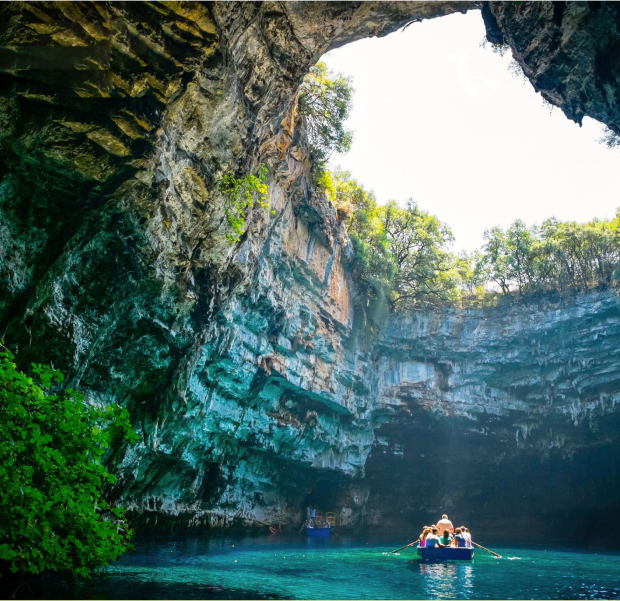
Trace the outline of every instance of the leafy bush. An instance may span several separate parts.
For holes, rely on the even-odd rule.
[[[373,193],[367,191],[346,171],[336,169],[330,172],[321,172],[314,182],[322,186],[346,224],[354,249],[353,270],[367,314],[373,314],[385,304],[395,311],[425,304],[483,306],[496,305],[499,298],[533,293],[575,291],[614,286],[620,282],[620,210],[614,220],[594,220],[582,224],[548,219],[540,226],[529,227],[519,219],[505,230],[495,227],[485,231],[485,246],[473,253],[452,254],[448,249],[453,238],[449,228],[410,200],[404,208],[392,201],[383,206],[378,205]]]
[[[117,480],[101,464],[102,456],[112,440],[123,437],[133,443],[138,438],[130,427],[128,411],[117,406],[97,408],[84,403],[83,395],[69,389],[63,394],[50,394],[45,392],[54,382],[61,383],[64,375],[50,367],[33,364],[33,372],[37,375],[39,384],[16,369],[11,352],[0,344],[0,573],[38,573],[48,570],[70,573],[81,576],[116,559],[130,547],[129,540],[131,532],[123,519],[124,509],[111,507],[102,498],[103,484]]]
[[[393,201],[379,207],[373,193],[365,190],[348,172],[337,169],[321,177],[321,182],[328,196],[334,203],[339,212],[346,206],[347,227],[355,252],[353,269],[362,290],[367,310],[379,307],[384,300],[391,309],[398,309],[415,305],[449,301],[458,295],[454,258],[446,249],[453,239],[449,229],[437,219],[419,208],[411,199],[404,209]]]
[[[350,79],[341,74],[332,73],[323,62],[318,62],[304,79],[299,92],[299,111],[303,118],[314,160],[319,170],[329,159],[334,152],[345,153],[350,149],[353,137],[352,132],[345,128],[344,123],[348,116],[352,105],[353,88]]]
[[[246,230],[245,224],[248,208],[252,208],[258,203],[260,207],[269,208],[267,197],[269,187],[267,183],[268,171],[266,166],[262,164],[257,176],[252,174],[239,179],[229,173],[225,174],[217,183],[217,188],[225,197],[227,202],[225,212],[231,231],[225,235],[227,240],[231,243],[239,241]]]
[[[615,285],[620,269],[620,211],[614,220],[593,220],[587,223],[563,222],[553,219],[546,219],[541,226],[528,227],[520,220],[514,222],[505,232],[497,227],[485,232],[486,243],[477,261],[478,271],[484,274],[504,295],[554,291],[579,291],[601,286]]]

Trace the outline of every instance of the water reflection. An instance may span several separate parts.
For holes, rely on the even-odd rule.
[[[54,581],[31,583],[32,589],[22,586],[23,595],[31,599],[274,599],[550,599],[620,599],[620,554],[519,549],[519,561],[500,560],[481,554],[472,562],[426,563],[389,552],[399,546],[397,541],[377,544],[362,540],[347,540],[343,535],[325,544],[309,544],[304,536],[259,538],[229,537],[144,538],[136,541],[137,553],[125,556],[103,574],[86,581],[61,583]],[[517,555],[516,549],[498,549],[506,557]]]
[[[466,599],[470,598],[473,592],[473,583],[474,577],[473,566],[469,564],[443,563],[429,563],[419,562],[419,572],[423,577],[422,582],[425,594],[425,598]]]

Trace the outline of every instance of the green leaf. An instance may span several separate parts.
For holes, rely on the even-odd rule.
[[[43,388],[63,381],[62,373],[48,366],[33,363],[32,369],[41,385],[18,370],[12,361],[13,355],[4,347],[0,345],[0,413],[11,417],[0,421],[0,541],[0,561],[9,562],[12,572],[36,573],[48,570],[85,575],[91,570],[113,561],[128,548],[130,534],[121,508],[110,508],[103,498],[103,482],[116,480],[99,461],[106,447],[115,440],[135,441],[139,438],[131,428],[127,410],[117,407],[94,408],[84,403],[82,395],[71,390],[61,395],[47,394]]]

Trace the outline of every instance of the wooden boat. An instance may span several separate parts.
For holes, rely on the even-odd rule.
[[[472,560],[474,553],[474,549],[466,547],[417,547],[417,551],[423,561],[463,560]]]
[[[331,527],[306,527],[306,534],[308,538],[330,538],[331,534]]]

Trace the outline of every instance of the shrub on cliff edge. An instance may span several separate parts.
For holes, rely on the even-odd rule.
[[[54,382],[61,383],[64,375],[51,367],[32,364],[38,382],[17,370],[12,353],[0,344],[0,575],[34,573],[47,571],[66,572],[79,576],[87,575],[91,569],[108,564],[128,549],[131,531],[123,520],[124,509],[111,507],[101,498],[104,483],[116,481],[101,463],[101,458],[109,444],[119,436],[133,442],[138,438],[131,428],[127,410],[116,406],[97,408],[84,403],[83,395],[69,389],[64,394],[50,394],[46,392]]]
[[[299,90],[299,111],[303,117],[315,165],[321,170],[334,152],[345,153],[350,149],[353,137],[352,131],[346,129],[344,125],[352,106],[353,87],[350,79],[341,74],[330,71],[325,63],[319,62],[310,69]]]
[[[216,186],[226,199],[225,213],[230,231],[224,235],[231,244],[239,241],[246,230],[246,215],[248,210],[258,204],[263,208],[271,208],[267,199],[269,187],[267,183],[268,168],[262,163],[257,175],[250,174],[241,178],[237,178],[231,173],[226,173],[217,181]],[[276,214],[274,209],[271,214]]]

